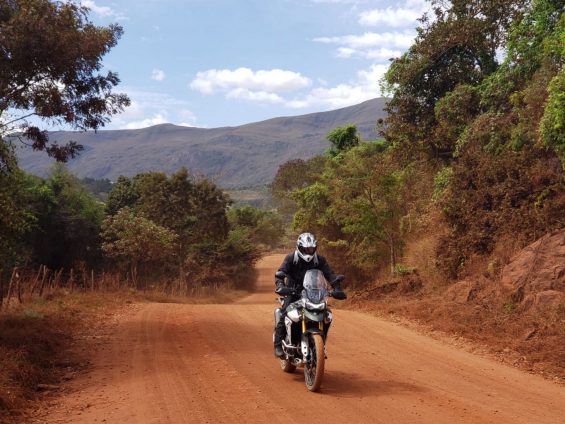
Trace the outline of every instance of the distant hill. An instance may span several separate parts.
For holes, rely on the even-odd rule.
[[[135,130],[107,130],[96,132],[50,132],[50,140],[62,143],[72,139],[85,147],[80,156],[69,162],[69,168],[80,177],[117,179],[119,175],[131,176],[144,171],[160,171],[172,173],[184,166],[191,172],[211,178],[223,187],[230,188],[263,185],[271,182],[280,164],[292,159],[312,157],[325,151],[330,145],[325,139],[326,134],[334,128],[349,123],[356,124],[363,139],[376,139],[375,126],[377,119],[385,116],[384,110],[385,99],[380,98],[367,101],[361,104],[336,110],[291,117],[281,117],[235,127],[226,127],[209,129],[185,127],[166,124]],[[18,153],[21,168],[36,175],[45,175],[53,162],[44,154],[21,148]]]

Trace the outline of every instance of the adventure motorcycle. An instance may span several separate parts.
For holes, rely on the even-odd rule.
[[[303,288],[300,299],[293,302],[287,307],[285,318],[286,336],[282,343],[284,357],[279,358],[281,368],[284,372],[291,373],[299,366],[304,366],[305,383],[309,391],[316,391],[320,388],[322,381],[326,356],[325,351],[325,345],[333,317],[327,298],[331,296],[337,299],[345,299],[345,293],[341,291],[330,292],[328,283],[320,270],[313,269],[306,272],[303,283]],[[278,292],[282,295],[293,296],[299,295],[292,289],[286,287],[284,292]],[[280,321],[282,314],[281,308],[276,308],[275,313],[275,326]],[[344,276],[339,276],[333,283],[342,281]],[[283,305],[285,297],[279,297],[279,302]]]

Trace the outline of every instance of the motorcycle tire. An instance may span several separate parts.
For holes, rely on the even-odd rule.
[[[319,334],[314,334],[310,336],[309,344],[310,354],[310,361],[304,365],[304,373],[306,386],[309,391],[314,392],[318,391],[320,389],[324,372],[325,359],[324,350],[324,342],[322,336]]]
[[[292,373],[295,371],[296,367],[296,366],[286,359],[280,359],[280,366],[284,373]]]

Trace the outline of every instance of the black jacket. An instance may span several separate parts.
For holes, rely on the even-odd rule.
[[[278,271],[284,272],[288,278],[288,286],[296,289],[301,290],[306,271],[313,269],[319,269],[324,275],[324,276],[329,283],[333,282],[335,278],[334,274],[326,260],[323,256],[317,254],[309,263],[305,261],[293,252],[286,256]]]

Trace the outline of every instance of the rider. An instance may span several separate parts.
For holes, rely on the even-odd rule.
[[[326,279],[331,285],[335,293],[339,293],[341,298],[345,298],[345,293],[341,290],[340,282],[343,278],[335,275],[324,257],[316,253],[317,246],[317,242],[313,234],[309,233],[302,233],[298,238],[295,251],[287,255],[275,275],[276,294],[285,295],[289,288],[294,290],[295,294],[286,296],[283,304],[281,308],[281,318],[275,328],[275,336],[274,340],[275,356],[279,357],[283,357],[284,353],[282,349],[282,341],[286,333],[284,318],[287,307],[293,302],[299,299],[302,288],[303,280],[307,270],[316,269],[321,271]],[[285,286],[285,276],[288,280]]]

